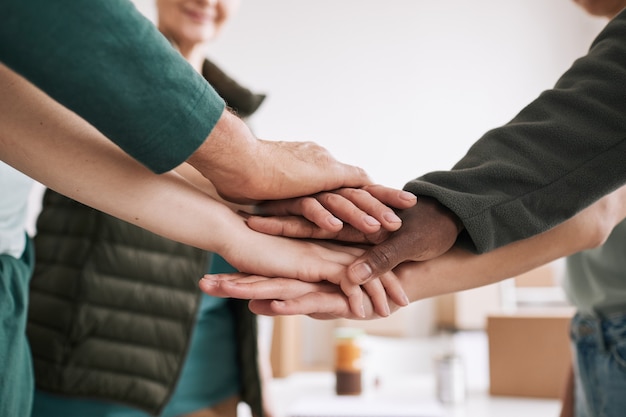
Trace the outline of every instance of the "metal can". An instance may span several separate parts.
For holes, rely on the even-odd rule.
[[[436,383],[436,391],[438,400],[445,404],[455,404],[462,403],[465,399],[466,394],[464,366],[460,356],[453,354],[445,354],[435,359]]]

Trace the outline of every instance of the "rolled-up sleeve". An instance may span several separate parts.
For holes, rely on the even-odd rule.
[[[213,89],[170,45],[151,22],[147,19],[127,0],[3,0],[0,4],[0,61],[29,80],[50,96],[86,120],[133,157],[155,172],[160,173],[172,169],[187,159],[209,135],[224,110],[224,102]]]

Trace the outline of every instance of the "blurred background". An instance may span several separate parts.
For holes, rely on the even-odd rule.
[[[542,91],[551,87],[576,58],[584,54],[605,21],[590,17],[570,0],[450,0],[446,1],[420,0],[242,0],[239,11],[212,46],[208,56],[237,80],[255,90],[267,93],[268,99],[251,121],[258,137],[275,140],[313,140],[327,147],[338,159],[364,167],[376,182],[401,188],[408,180],[433,170],[449,169],[484,132],[506,122]],[[145,14],[153,16],[153,0],[134,0]]]
[[[326,146],[337,159],[364,167],[376,182],[400,188],[409,180],[430,171],[449,169],[484,132],[508,121],[544,90],[550,88],[575,59],[585,54],[592,41],[606,23],[604,19],[591,17],[570,0],[450,0],[445,2],[428,0],[316,0],[242,0],[239,12],[209,51],[209,57],[233,77],[252,89],[268,94],[266,101],[250,122],[258,137],[274,140],[311,140]],[[444,319],[440,300],[423,300],[395,314],[390,321],[367,324],[371,331],[414,337],[429,336],[453,319]],[[468,306],[458,313],[465,324],[459,327],[484,328],[485,312],[500,305],[509,293],[496,286],[467,292],[455,302]],[[300,351],[305,364],[328,364],[332,351],[314,342],[327,339],[334,324],[304,319],[299,325],[303,341]],[[149,17],[154,17],[154,0],[134,0],[138,8]]]
[[[448,170],[485,131],[505,123],[544,90],[550,88],[575,59],[585,54],[592,41],[606,23],[604,19],[590,17],[570,0],[452,0],[444,1],[422,0],[242,0],[241,9],[209,51],[209,58],[243,85],[268,95],[264,104],[249,122],[258,137],[273,140],[312,140],[328,148],[337,159],[363,167],[377,183],[400,188],[409,180],[433,170]],[[273,364],[278,378],[303,370],[331,369],[333,328],[346,325],[362,326],[370,335],[420,342],[408,345],[396,344],[388,353],[383,366],[401,371],[426,369],[431,363],[431,354],[445,344],[460,343],[464,352],[477,352],[466,361],[472,369],[480,368],[473,378],[481,390],[487,385],[487,346],[486,331],[489,314],[517,308],[522,303],[564,306],[558,284],[559,262],[517,280],[449,296],[417,302],[388,318],[369,323],[321,322],[302,317],[282,318],[266,326],[265,337],[273,340]],[[132,0],[150,18],[154,18],[154,0]],[[469,331],[477,337],[434,338],[442,332],[459,335],[459,331]],[[425,357],[423,362],[412,360],[408,369],[406,358]],[[555,318],[569,317],[557,311]]]

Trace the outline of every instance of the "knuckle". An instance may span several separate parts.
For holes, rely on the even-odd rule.
[[[382,245],[375,248],[370,254],[370,263],[372,267],[375,271],[381,271],[389,269],[392,265],[392,261],[395,257],[396,252],[394,247],[390,245]]]
[[[338,201],[341,197],[338,195],[334,193],[324,192],[317,194],[317,199],[319,203],[326,207],[332,206],[338,202]]]
[[[304,197],[298,200],[298,207],[301,213],[313,210],[318,207],[318,204],[316,199],[312,197]]]

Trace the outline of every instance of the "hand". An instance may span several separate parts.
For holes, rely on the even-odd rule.
[[[263,275],[269,277],[291,278],[311,283],[326,281],[336,284],[347,297],[351,308],[355,315],[361,317],[365,315],[363,288],[371,300],[377,313],[382,317],[390,314],[387,296],[397,305],[407,305],[409,301],[396,276],[392,273],[385,274],[361,286],[350,283],[346,278],[346,267],[362,253],[363,249],[324,242],[314,242],[264,235],[248,229],[247,235],[239,239],[235,245],[229,245],[217,251],[232,265],[244,273]],[[201,281],[206,286],[215,281],[207,277]]]
[[[322,239],[375,244],[349,266],[348,277],[353,284],[361,284],[392,269],[404,261],[419,261],[431,259],[442,254],[451,248],[462,228],[460,221],[454,214],[435,200],[427,197],[419,197],[416,205],[401,212],[402,226],[394,234],[382,229],[375,233],[367,234],[352,227],[344,227],[336,232],[321,229],[304,219],[295,217],[277,218],[266,218],[252,217],[247,220],[249,227],[264,233],[293,237]]]
[[[327,282],[312,283],[286,278],[271,278],[241,274],[221,274],[207,276],[200,281],[200,289],[210,295],[220,297],[230,297],[244,299],[250,299],[249,309],[256,314],[269,316],[286,315],[307,315],[313,318],[325,320],[342,318],[351,319],[375,319],[387,316],[377,314],[371,301],[367,296],[364,302],[364,315],[357,315],[351,310],[349,300],[337,285]],[[399,306],[389,299],[389,304],[392,312],[397,310]]]
[[[372,247],[350,265],[348,269],[348,279],[355,284],[362,284],[377,276],[386,273],[405,261],[425,261],[441,255],[450,249],[454,244],[462,228],[462,224],[456,215],[434,199],[426,197],[419,197],[417,205],[404,211],[401,215],[403,222],[402,227],[380,243]]]
[[[221,196],[228,201],[239,203],[250,203],[256,201],[282,199],[313,194],[323,191],[346,187],[361,187],[372,183],[363,169],[338,162],[330,154],[325,148],[311,142],[278,142],[259,140],[250,131],[243,121],[225,110],[212,132],[196,152],[187,161],[212,182]]]
[[[302,232],[298,237],[315,237],[316,231],[336,232],[342,229],[344,221],[358,231],[367,234],[379,232],[381,228],[388,231],[394,231],[401,227],[401,221],[392,208],[401,209],[410,208],[416,204],[417,198],[411,193],[379,185],[369,185],[359,189],[353,188],[343,188],[328,192],[323,192],[309,196],[290,199],[265,202],[256,206],[257,213],[273,217],[266,217],[254,216],[248,218],[249,226],[255,230],[274,235],[284,235],[283,227],[289,227],[289,221],[293,221]]]

